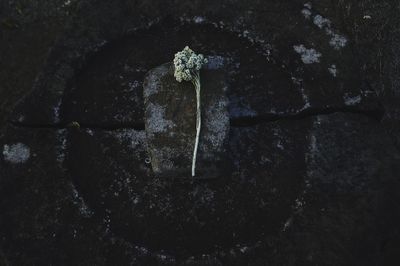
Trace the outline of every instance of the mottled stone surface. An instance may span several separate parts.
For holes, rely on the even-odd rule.
[[[137,1],[45,0],[20,1],[0,1],[0,76],[1,110],[11,109],[11,94],[29,88],[37,70],[41,69],[30,94],[21,100],[10,119],[17,127],[5,124],[0,133],[0,264],[11,265],[319,265],[398,265],[400,246],[399,150],[394,149],[398,135],[398,50],[397,25],[391,23],[390,17],[398,16],[398,4],[394,1],[328,1],[180,1],[169,2],[156,0]],[[220,178],[203,180],[165,179],[152,174],[144,128],[143,80],[146,72],[172,59],[174,53],[189,44],[196,51],[219,58],[227,70],[227,77],[230,121],[229,142],[226,147],[229,165],[223,168]],[[38,9],[49,18],[69,18],[67,23],[53,23],[55,28],[67,24],[44,62],[43,57],[54,36],[39,26],[42,16],[31,10]],[[383,121],[377,120],[382,114],[379,99],[386,110]],[[71,121],[78,121],[81,127],[66,127]],[[21,32],[30,33],[26,39]]]
[[[101,225],[93,225],[93,213],[70,179],[66,178],[62,165],[65,149],[63,145],[65,136],[64,132],[51,129],[35,129],[15,128],[8,125],[0,141],[0,150],[4,151],[5,146],[19,143],[30,151],[30,156],[22,162],[9,161],[6,156],[0,154],[0,189],[1,197],[0,202],[2,219],[0,219],[2,246],[7,261],[17,264],[23,264],[27,263],[42,264],[62,263],[69,264],[76,262],[76,257],[80,257],[80,263],[87,264],[93,264],[104,263],[105,259],[104,252],[106,252],[105,246],[98,237],[102,232]]]
[[[76,22],[71,22],[66,33],[55,45],[44,68],[34,84],[34,92],[24,98],[14,111],[11,121],[29,125],[67,123],[74,121],[88,125],[100,124],[111,127],[127,125],[139,128],[143,127],[143,111],[142,84],[145,73],[156,66],[172,60],[174,54],[188,44],[194,49],[207,55],[220,56],[226,61],[230,91],[228,95],[230,117],[239,119],[243,118],[289,116],[324,110],[360,110],[381,115],[382,109],[377,100],[376,93],[366,82],[352,50],[350,40],[336,24],[311,5],[295,3],[252,2],[245,6],[235,1],[226,4],[231,11],[221,17],[216,14],[224,6],[201,8],[195,4],[191,7],[181,4],[174,6],[155,1],[150,11],[146,5],[139,8],[127,1],[121,0],[121,5],[110,7],[107,3],[96,4],[96,12],[89,9],[79,10],[82,14]],[[265,14],[266,10],[283,16],[272,16]],[[161,15],[154,11],[157,7],[163,10]],[[89,28],[93,34],[85,34]],[[200,15],[197,10],[203,10]]]
[[[153,171],[158,175],[168,177],[191,177],[191,172],[193,152],[196,134],[196,94],[192,82],[177,82],[174,77],[173,63],[167,63],[152,70],[146,75],[144,83],[145,117],[145,127],[148,140],[148,145]],[[224,69],[217,67],[214,61],[210,59],[209,67],[205,67],[200,73],[201,87],[201,110],[202,120],[196,166],[196,177],[205,178],[217,177],[222,168],[226,167],[226,146],[229,128],[228,100],[226,96],[227,86]]]
[[[385,50],[386,60],[385,68],[384,85],[384,90],[381,97],[386,109],[385,115],[383,121],[388,130],[392,136],[398,149],[400,149],[400,109],[399,105],[400,101],[400,74],[399,76],[400,68],[400,47],[398,44],[400,40],[400,34],[393,29],[391,36]],[[396,26],[393,28],[397,28]]]
[[[2,232],[2,247],[9,260],[16,262],[34,261],[42,264],[80,261],[87,264],[134,263],[141,265],[236,265],[283,264],[287,265],[318,264],[328,259],[336,264],[380,262],[386,255],[377,248],[391,239],[391,231],[384,226],[389,221],[396,221],[396,204],[391,200],[398,199],[399,180],[397,180],[399,153],[392,147],[390,139],[376,120],[360,115],[335,114],[314,116],[297,120],[285,120],[244,127],[231,128],[227,155],[232,165],[220,178],[207,181],[191,182],[161,178],[152,174],[151,166],[148,162],[146,132],[129,129],[110,130],[88,129],[32,129],[7,127],[0,141],[2,152],[6,146],[29,149],[29,157],[17,162],[8,160],[10,153],[18,154],[18,150],[10,149],[0,158],[1,184],[2,228],[9,228]],[[368,256],[358,256],[367,250],[371,251]],[[388,252],[393,252],[395,246],[390,243]],[[52,256],[48,256],[48,249],[52,249]]]

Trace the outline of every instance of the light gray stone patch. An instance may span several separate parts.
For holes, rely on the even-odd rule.
[[[150,115],[149,123],[146,124],[147,126],[146,130],[151,134],[158,133],[166,132],[169,129],[174,127],[174,123],[172,121],[165,119],[165,107],[155,104],[151,103],[146,107],[149,111]]]
[[[62,102],[61,100],[61,98],[53,108],[54,114],[54,123],[59,123],[60,121],[60,110]]]
[[[334,77],[336,77],[338,72],[337,68],[335,64],[332,64],[328,69],[329,73]]]
[[[293,83],[297,85],[300,88],[302,99],[303,97],[304,105],[302,109],[303,110],[304,110],[310,107],[311,105],[309,97],[305,91],[303,84],[303,79],[294,77],[292,77],[292,79]]]
[[[353,97],[346,95],[344,97],[344,101],[346,105],[350,105],[351,106],[359,104],[361,101],[361,96],[359,95]]]
[[[145,90],[143,92],[145,98],[147,98],[156,93],[157,93],[158,89],[156,84],[158,84],[159,82],[158,78],[160,78],[156,75],[152,75],[148,77],[149,81],[148,79],[149,84],[155,84],[154,86],[147,86]],[[156,69],[155,71],[157,71]]]
[[[81,216],[87,217],[87,218],[92,216],[93,215],[93,211],[88,207],[83,199],[80,195],[78,191],[73,183],[70,183],[70,186],[72,194],[73,199],[73,203],[78,206],[79,210],[79,212],[83,215]]]
[[[305,8],[301,10],[301,12],[306,19],[310,19],[310,18],[312,14],[312,13],[309,9]]]
[[[315,15],[313,19],[313,23],[320,29],[322,29],[325,31],[326,35],[330,36],[330,38],[329,45],[335,49],[336,50],[340,50],[340,49],[345,47],[346,46],[348,41],[346,37],[337,33],[332,29],[331,24],[332,24],[330,20],[318,14],[316,15]],[[305,9],[306,11],[305,11],[307,15],[311,15],[311,14],[307,12],[307,9]],[[305,17],[307,18],[306,14]]]
[[[306,48],[304,45],[300,44],[302,45],[297,45],[293,46],[294,50],[299,54],[301,55],[301,60],[302,60],[304,64],[308,64],[319,63],[320,61],[321,53],[317,52],[314,48]]]
[[[325,18],[320,15],[316,15],[313,20],[313,23],[318,27],[321,29],[325,28],[326,27],[330,28],[331,22],[330,20]]]
[[[208,142],[211,143],[208,148],[214,148],[223,145],[224,141],[226,138],[228,133],[226,129],[229,128],[229,114],[227,110],[228,106],[228,102],[227,99],[223,99],[219,102],[215,101],[212,106],[206,110],[206,117],[205,126],[207,127],[211,134],[208,134],[205,136]],[[203,148],[207,149],[206,147]]]
[[[206,21],[207,20],[203,17],[201,16],[197,16],[193,18],[193,22],[197,24],[200,24]]]
[[[65,154],[67,147],[67,130],[65,129],[58,129],[56,133],[56,159],[58,163],[62,165],[65,159]]]
[[[17,143],[13,144],[5,144],[3,147],[3,152],[4,160],[14,164],[19,164],[27,162],[30,157],[31,153],[29,147],[22,143]]]
[[[346,46],[347,42],[347,40],[344,36],[337,34],[333,34],[331,39],[329,43],[334,49],[338,50]]]
[[[147,145],[146,132],[144,131],[135,130],[131,129],[122,129],[112,133],[112,134],[118,141],[118,142],[122,144],[127,143],[131,144],[129,146],[131,149],[135,149],[139,147],[147,147]]]

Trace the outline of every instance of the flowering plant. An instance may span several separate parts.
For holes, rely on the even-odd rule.
[[[207,63],[207,61],[202,54],[195,54],[187,45],[183,50],[175,54],[174,63],[175,69],[174,76],[178,82],[187,81],[192,82],[195,88],[196,92],[197,105],[196,126],[196,136],[194,149],[192,163],[192,176],[195,176],[195,169],[196,161],[199,139],[201,124],[201,117],[200,94],[200,70],[203,65]]]

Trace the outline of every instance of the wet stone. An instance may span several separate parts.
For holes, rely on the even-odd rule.
[[[173,63],[167,63],[150,71],[147,75],[144,82],[145,116],[145,124],[148,141],[148,149],[151,159],[152,168],[156,175],[167,177],[189,177],[191,173],[192,159],[196,133],[196,96],[193,84],[189,82],[178,83],[173,76]],[[196,166],[196,177],[209,178],[218,176],[218,172],[224,161],[225,147],[229,130],[228,100],[225,95],[227,88],[224,71],[216,66],[211,59],[210,65],[200,72],[201,86],[201,102],[202,122]]]

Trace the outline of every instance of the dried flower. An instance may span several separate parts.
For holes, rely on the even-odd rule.
[[[198,72],[201,68],[207,61],[202,54],[196,55],[193,50],[192,51],[187,45],[182,51],[175,54],[174,63],[175,69],[174,76],[178,82],[187,81],[193,81],[198,74]]]
[[[200,96],[200,70],[203,65],[207,63],[207,61],[202,54],[196,55],[187,45],[182,51],[175,54],[174,63],[175,69],[174,76],[178,82],[187,81],[192,82],[195,88],[196,92],[197,104],[196,127],[196,136],[192,164],[192,176],[195,176],[195,169],[197,153],[201,124],[201,119]]]

